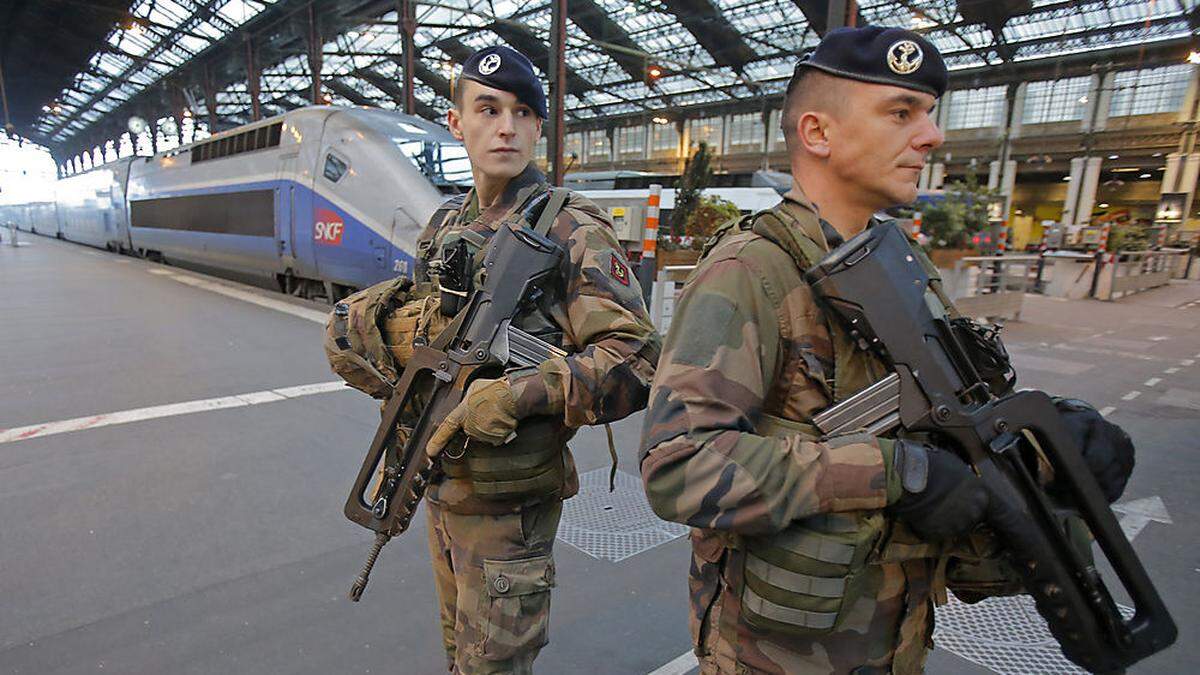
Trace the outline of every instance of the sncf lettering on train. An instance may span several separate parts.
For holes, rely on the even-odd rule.
[[[314,240],[319,244],[341,246],[345,226],[342,217],[335,212],[325,209],[318,209],[316,222],[314,224]]]

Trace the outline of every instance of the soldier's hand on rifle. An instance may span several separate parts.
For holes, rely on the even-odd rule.
[[[1108,421],[1090,404],[1082,400],[1054,397],[1054,402],[1065,424],[1109,503],[1114,503],[1121,495],[1135,465],[1135,451],[1131,438],[1122,428]]]
[[[476,380],[469,385],[465,397],[450,413],[434,432],[426,448],[427,454],[432,457],[438,455],[454,435],[460,430],[475,439],[496,445],[506,442],[514,432],[517,425],[515,398],[505,378]]]
[[[892,470],[889,480],[899,480],[902,494],[890,507],[891,513],[904,522],[920,537],[933,541],[948,539],[964,534],[983,519],[989,503],[989,494],[982,480],[954,453],[929,445],[898,439],[894,444]]]

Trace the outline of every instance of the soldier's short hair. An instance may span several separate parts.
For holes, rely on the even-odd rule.
[[[789,152],[793,149],[796,142],[796,129],[799,118],[803,113],[814,111],[823,112],[836,116],[841,113],[843,106],[846,80],[832,76],[812,68],[798,68],[788,87],[781,118],[781,124],[786,146]]]

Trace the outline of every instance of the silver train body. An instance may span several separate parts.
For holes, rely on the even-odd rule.
[[[123,159],[57,182],[55,203],[23,203],[0,205],[0,223],[13,222],[21,229],[99,247],[128,252],[241,277],[273,279],[287,292],[314,297],[334,297],[400,274],[411,274],[416,238],[447,192],[459,191],[471,178],[464,149],[445,129],[420,118],[384,110],[314,106],[240,127],[154,156]]]

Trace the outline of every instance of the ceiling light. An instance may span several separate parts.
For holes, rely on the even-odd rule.
[[[915,10],[910,19],[910,28],[913,30],[918,30],[931,28],[939,24],[923,13]]]
[[[1064,181],[1070,181],[1071,179],[1071,177],[1069,176],[1065,176],[1061,179]]]
[[[1147,179],[1152,178],[1152,174],[1148,173],[1142,173],[1144,174],[1140,174],[1139,178],[1143,179]]]
[[[1192,50],[1187,57],[1186,61],[1191,64],[1200,65],[1200,51]]]
[[[121,29],[134,36],[141,36],[144,32],[144,28],[138,19],[131,17],[122,22]]]
[[[656,116],[651,119],[655,124],[664,125],[671,123],[668,118],[660,116]]]
[[[1088,101],[1088,97],[1085,95],[1078,99],[1078,103],[1082,104],[1086,104]]]
[[[1164,154],[1161,152],[1156,152],[1151,155],[1153,157],[1160,157]]]
[[[1115,155],[1109,155],[1108,158],[1110,160],[1114,160],[1119,159],[1119,155],[1113,154]]]
[[[1110,204],[1106,203],[1101,203],[1097,205],[1100,208],[1108,208]]]

